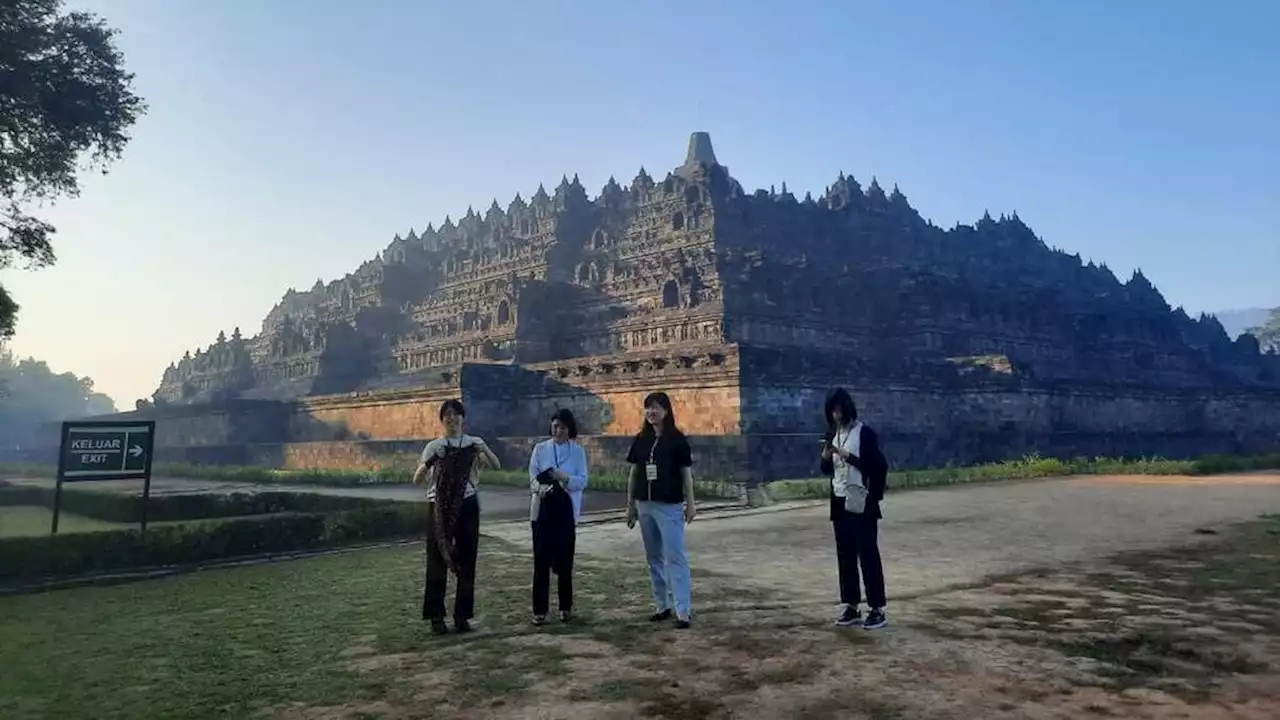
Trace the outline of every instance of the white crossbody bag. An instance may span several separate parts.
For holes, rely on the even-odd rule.
[[[866,500],[868,496],[864,476],[855,468],[847,464],[838,455],[833,458],[836,476],[842,479],[845,492],[844,505],[847,512],[860,515],[865,511]],[[842,440],[838,432],[836,435],[837,447],[846,451],[856,457],[860,457],[861,422],[856,422],[847,435]]]

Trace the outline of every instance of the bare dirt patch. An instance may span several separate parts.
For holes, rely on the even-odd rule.
[[[1119,555],[1111,559],[936,596],[921,602],[910,625],[956,646],[998,647],[1045,661],[1041,674],[1067,680],[1070,686],[1035,700],[1043,711],[1148,718],[1195,718],[1280,716],[1280,617],[1266,601],[1280,594],[1280,519],[1270,518],[1222,533],[1220,543]],[[1036,687],[1030,676],[1019,683],[1026,688]]]
[[[835,566],[824,508],[801,508],[691,526],[698,621],[692,634],[596,631],[593,636],[618,648],[607,663],[586,663],[582,677],[566,676],[556,690],[542,687],[536,706],[568,718],[567,706],[547,704],[550,692],[573,702],[603,702],[620,717],[670,717],[1077,718],[1081,717],[1196,718],[1280,716],[1277,606],[1280,602],[1280,523],[1265,521],[1236,531],[1234,523],[1280,508],[1276,477],[1242,480],[1133,482],[1110,477],[908,494],[894,499],[882,533],[893,598],[890,629],[873,633],[830,628]],[[639,555],[638,539],[608,525],[592,529],[591,551]]]

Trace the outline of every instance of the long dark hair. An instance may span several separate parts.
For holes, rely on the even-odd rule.
[[[843,388],[836,388],[828,394],[824,406],[824,414],[829,430],[834,430],[836,426],[833,415],[834,408],[840,408],[843,421],[850,424],[857,420],[857,411],[855,403],[849,393]]]
[[[567,435],[569,439],[576,439],[578,435],[578,429],[576,420],[571,411],[567,408],[558,408],[552,415],[550,419],[549,424],[558,420],[567,430]]]
[[[646,409],[652,405],[657,405],[665,410],[665,416],[663,422],[663,437],[675,436],[680,433],[676,422],[675,415],[669,396],[664,392],[653,392],[646,396],[641,407]],[[651,438],[655,435],[654,427],[644,418],[638,437]]]

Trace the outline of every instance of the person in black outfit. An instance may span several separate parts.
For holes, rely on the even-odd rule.
[[[534,569],[532,587],[533,625],[545,625],[549,609],[550,575],[556,573],[560,620],[567,623],[572,619],[573,597],[572,575],[576,540],[576,525],[580,516],[583,494],[588,481],[588,465],[585,451],[577,441],[577,423],[571,411],[560,407],[552,416],[550,424],[550,438],[535,445],[531,453],[529,467],[531,499],[531,523],[534,557]]]
[[[828,429],[823,441],[821,464],[823,474],[831,478],[830,495],[830,515],[836,542],[841,602],[844,606],[835,624],[845,627],[861,624],[864,629],[877,629],[887,625],[885,579],[878,543],[878,521],[882,518],[880,504],[886,490],[888,465],[875,432],[858,420],[856,406],[847,391],[838,387],[826,399],[824,413]],[[865,586],[869,612],[865,620],[861,619],[860,605],[859,566]]]

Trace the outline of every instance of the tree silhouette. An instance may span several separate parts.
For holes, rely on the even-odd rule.
[[[1271,310],[1268,318],[1262,325],[1252,328],[1247,331],[1257,339],[1262,350],[1280,353],[1280,306]]]
[[[52,225],[26,212],[27,206],[79,194],[78,169],[106,170],[119,157],[129,139],[127,132],[146,109],[143,100],[131,92],[133,75],[123,71],[123,59],[113,40],[116,32],[91,13],[64,12],[62,0],[0,0],[0,270],[21,259],[29,269],[49,265],[56,261],[50,237],[56,231]],[[18,306],[0,286],[0,339],[12,335]]]
[[[72,373],[54,373],[45,362],[32,358],[20,359],[0,344],[0,452],[30,441],[45,423],[100,414],[114,413],[116,409],[110,397],[94,391],[94,383],[89,377],[78,377]]]

